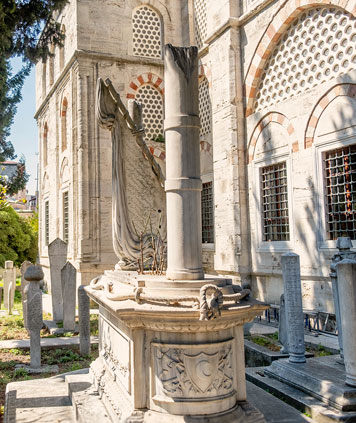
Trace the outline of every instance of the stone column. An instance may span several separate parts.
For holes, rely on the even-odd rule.
[[[63,329],[66,331],[75,331],[75,318],[76,296],[76,270],[74,266],[68,261],[61,270],[61,283],[62,287],[63,309]]]
[[[27,330],[27,292],[26,288],[29,283],[25,278],[24,275],[27,271],[28,267],[32,265],[32,263],[28,261],[24,261],[22,264],[20,269],[21,273],[21,292],[22,300],[23,312],[24,326]]]
[[[30,333],[30,369],[41,369],[41,356],[40,333],[43,325],[42,314],[42,294],[40,290],[39,285],[44,276],[41,266],[29,266],[24,276],[29,283],[27,290],[27,313],[28,329]]]
[[[79,325],[80,347],[80,355],[89,355],[90,353],[90,302],[89,298],[85,290],[85,286],[81,285],[78,289],[78,297],[79,319]]]
[[[284,287],[285,312],[288,337],[289,361],[295,363],[305,363],[304,324],[302,303],[300,269],[300,264],[299,255],[292,253],[288,253],[281,256],[281,262],[283,275]]]
[[[344,336],[343,341],[344,358],[346,374],[346,384],[351,386],[356,387],[356,340],[355,336],[356,332],[356,260],[344,259],[336,265],[338,284],[338,293],[342,331]]]
[[[198,96],[198,51],[196,47],[174,47],[169,44],[165,46],[164,60],[165,64],[165,119],[164,123],[166,143],[166,182],[165,186],[167,203],[167,241],[168,245],[167,258],[167,279],[199,280],[204,278],[202,263],[201,206],[201,195],[202,183],[200,177],[200,156],[199,133],[200,126]]]
[[[63,300],[62,293],[61,274],[61,270],[66,263],[67,259],[67,244],[59,238],[57,238],[49,244],[48,249],[50,268],[51,283],[50,286],[52,301],[52,312],[53,320],[57,322],[63,320]]]
[[[9,311],[10,309],[12,310],[14,303],[14,298],[16,286],[16,270],[13,266],[13,262],[11,261],[5,261],[5,267],[3,279],[4,281],[4,308]],[[9,314],[11,314],[10,311]]]
[[[350,237],[338,237],[336,245],[339,251],[333,256],[332,261],[330,267],[330,275],[332,283],[332,288],[336,320],[338,331],[338,339],[340,350],[340,355],[342,359],[344,355],[343,352],[342,326],[341,321],[340,310],[338,288],[338,282],[336,268],[337,263],[346,258],[355,259],[356,257],[355,252],[351,252],[352,244]]]
[[[284,354],[288,354],[288,331],[286,319],[285,303],[284,294],[282,294],[280,298],[279,318],[278,335],[279,342],[282,344],[281,353]]]

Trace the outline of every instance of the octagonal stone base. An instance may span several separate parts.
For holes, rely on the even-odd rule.
[[[99,304],[99,357],[90,367],[95,386],[113,422],[201,422],[209,420],[211,422],[264,422],[263,416],[246,403],[246,390],[244,356],[243,324],[265,311],[266,305],[253,300],[227,304],[222,310],[221,317],[213,320],[199,321],[199,311],[186,304],[170,306],[150,302],[138,303],[132,300],[115,301],[108,298],[107,292],[87,287],[86,289],[90,297]],[[116,285],[116,293],[121,291]]]

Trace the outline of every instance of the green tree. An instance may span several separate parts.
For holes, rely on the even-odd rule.
[[[21,99],[21,89],[33,63],[40,59],[45,60],[49,53],[49,44],[61,45],[64,37],[60,30],[59,24],[53,18],[53,14],[64,6],[67,0],[1,0],[0,5],[0,162],[16,158],[13,145],[8,139],[10,131],[17,109],[17,105]],[[19,189],[24,188],[28,178],[25,171],[24,162],[19,166],[14,182]],[[23,66],[17,73],[13,73],[10,63],[10,59],[17,56],[21,56],[23,60]],[[9,180],[6,186],[9,192],[14,190]]]
[[[0,266],[4,267],[4,262],[7,260],[12,260],[18,268],[24,260],[28,260],[35,264],[38,250],[37,244],[38,242],[38,234],[36,230],[36,216],[33,218],[23,218],[16,213],[12,208],[4,204],[0,209]]]

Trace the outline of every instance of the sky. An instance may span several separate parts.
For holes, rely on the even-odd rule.
[[[12,142],[18,157],[14,160],[18,160],[22,155],[25,157],[26,165],[26,170],[30,177],[27,186],[28,194],[35,194],[36,186],[38,155],[38,146],[37,125],[34,116],[36,107],[35,106],[35,69],[33,66],[31,73],[27,78],[22,89],[22,101],[18,105],[17,112],[11,129],[11,133],[8,140]],[[14,73],[21,67],[21,59],[16,58],[11,61]]]

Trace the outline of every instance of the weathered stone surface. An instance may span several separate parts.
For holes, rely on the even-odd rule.
[[[41,367],[41,356],[40,333],[43,325],[42,314],[42,293],[39,287],[40,282],[43,278],[43,272],[41,266],[29,266],[24,275],[25,279],[29,281],[27,288],[27,326],[30,333],[30,356],[31,354],[30,368],[37,369]]]
[[[24,325],[26,329],[27,327],[27,292],[26,288],[29,283],[30,282],[25,279],[24,275],[28,268],[28,267],[32,265],[32,263],[28,261],[24,261],[26,262],[23,262],[20,269],[21,273],[21,289],[22,301],[23,311]]]
[[[57,238],[49,244],[48,249],[50,267],[51,283],[52,307],[53,313],[52,313],[54,321],[63,321],[63,302],[62,291],[61,274],[61,270],[65,264],[67,260],[67,244],[63,241],[61,239]]]
[[[11,314],[10,310],[12,310],[14,303],[14,298],[16,286],[16,268],[14,268],[12,261],[5,261],[5,268],[3,277],[4,283],[4,308]]]
[[[282,345],[281,353],[284,354],[288,354],[288,333],[286,317],[284,294],[282,294],[280,298],[279,319],[278,334],[278,338],[279,340]]]
[[[90,301],[88,296],[82,284],[78,289],[78,297],[79,319],[79,325],[80,347],[80,353],[83,355],[90,355]]]
[[[285,310],[288,339],[288,351],[290,355],[289,361],[295,363],[300,363],[305,362],[304,324],[301,288],[300,268],[299,255],[292,253],[287,253],[282,255],[281,259],[282,273],[283,271],[284,290]]]
[[[66,331],[75,331],[75,321],[76,299],[76,268],[68,261],[61,270],[61,283],[62,287],[63,309],[63,329]]]
[[[343,348],[346,373],[346,384],[356,387],[356,313],[356,260],[344,259],[336,265],[338,284],[338,293],[342,331],[343,335]]]
[[[201,199],[202,183],[200,177],[199,132],[200,125],[198,95],[198,51],[196,47],[178,48],[166,44],[164,53],[165,67],[165,79],[167,86],[165,100],[165,124],[166,152],[166,180],[165,185],[167,204],[167,241],[169,246],[167,254],[167,278],[172,279],[204,279],[204,274],[202,266]]]

